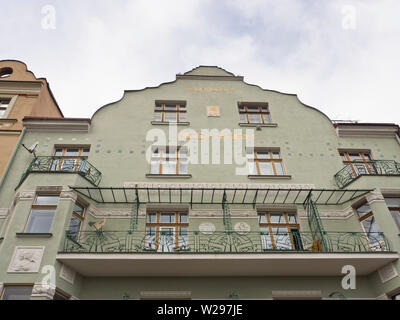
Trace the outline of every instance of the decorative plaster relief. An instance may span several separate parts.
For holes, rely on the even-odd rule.
[[[396,269],[393,264],[394,263],[390,263],[378,270],[379,275],[382,282],[383,283],[384,283],[398,276],[398,273]]]
[[[384,201],[384,198],[381,192],[376,190],[374,190],[366,195],[366,199],[368,202],[370,204],[376,201]]]
[[[18,193],[17,192],[16,199],[17,201],[22,200],[30,200],[34,199],[36,191],[22,191]]]
[[[92,205],[91,205],[87,208],[87,212],[92,216],[96,218],[102,218],[106,217],[115,218],[129,218],[132,214],[132,209],[128,208],[113,209],[109,208],[97,208]],[[146,210],[144,209],[139,209],[139,216],[145,216],[146,214]]]
[[[62,264],[62,265],[59,276],[60,276],[60,278],[70,283],[70,284],[74,284],[74,280],[76,275],[76,273],[73,269],[69,267],[64,264]]]
[[[211,189],[215,188],[230,189],[250,188],[267,189],[312,189],[316,186],[312,184],[277,184],[247,183],[158,183],[136,182],[125,182],[124,185],[125,188],[136,188],[134,187],[143,188],[161,188],[165,187],[176,188],[207,188]]]
[[[17,246],[15,249],[10,263],[7,272],[31,273],[35,273],[39,272],[39,270],[45,247],[20,246]]]
[[[38,297],[46,297],[52,300],[55,293],[55,287],[49,284],[45,284],[41,282],[37,283],[35,283],[33,288],[31,296]]]
[[[204,234],[211,234],[215,232],[216,228],[214,224],[209,222],[204,222],[199,225],[199,231],[203,233]]]
[[[74,202],[77,200],[77,194],[73,191],[62,191],[59,196],[60,200],[70,200]]]
[[[197,217],[222,217],[223,213],[222,212],[222,208],[219,210],[215,210],[199,209],[191,210],[190,212],[190,216]],[[257,217],[257,212],[254,210],[246,210],[230,209],[230,213],[232,217]]]
[[[245,222],[239,222],[234,225],[234,230],[240,234],[244,234],[251,231],[251,229],[250,225]]]

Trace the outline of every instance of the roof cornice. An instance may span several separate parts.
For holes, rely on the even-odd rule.
[[[244,77],[242,76],[226,76],[206,75],[181,75],[177,74],[176,77],[176,79],[180,79],[197,80],[214,80],[233,81],[243,81]]]
[[[357,123],[358,124],[336,124],[335,126],[339,137],[373,137],[382,138],[395,137],[399,135],[399,126],[395,124],[375,123],[365,123],[361,124]]]
[[[88,132],[90,127],[91,121],[89,118],[60,118],[38,117],[24,117],[22,121],[24,128],[28,131],[42,131],[63,132],[67,131],[78,132]]]

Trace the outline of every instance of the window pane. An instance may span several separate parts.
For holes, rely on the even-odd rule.
[[[180,114],[179,112],[179,120],[180,122],[184,122],[187,121],[187,117],[185,112],[181,112]]]
[[[74,238],[77,238],[80,228],[81,222],[81,220],[73,215],[71,219],[68,231],[69,235]]]
[[[364,153],[364,156],[365,160],[372,160],[371,155],[368,153]]]
[[[296,219],[296,215],[294,214],[288,214],[288,220],[290,224],[295,224],[297,223]]]
[[[258,216],[259,218],[259,223],[267,223],[267,220],[265,214],[262,214]]]
[[[79,149],[75,148],[67,148],[66,153],[65,151],[65,156],[78,156],[79,152]]]
[[[31,295],[32,291],[32,287],[27,287],[20,286],[16,287],[5,287],[4,292],[2,299],[3,300],[30,300]]]
[[[181,214],[179,215],[180,219],[180,223],[187,223],[188,221],[188,215],[186,214]]]
[[[275,166],[277,176],[278,175],[282,175],[284,174],[283,171],[282,164],[279,162],[275,162],[274,164]]]
[[[285,224],[285,222],[284,218],[282,214],[270,214],[270,223],[278,223]]]
[[[75,203],[75,205],[73,211],[82,216],[83,216],[84,209],[85,208],[78,203]]]
[[[360,218],[364,216],[366,214],[370,212],[371,212],[370,206],[367,204],[365,204],[361,206],[356,209],[357,213],[358,214]]]
[[[173,212],[172,214],[168,213],[161,213],[160,218],[160,223],[175,223],[175,215]]]
[[[26,233],[49,233],[51,226],[55,210],[35,209],[34,208],[31,212],[28,224],[26,231]]]
[[[268,152],[261,152],[257,151],[256,153],[257,159],[270,159],[270,153]]]
[[[247,123],[247,121],[246,114],[240,114],[240,123]]]
[[[154,117],[154,121],[162,121],[162,112],[155,112]]]
[[[392,210],[389,212],[391,212],[393,219],[394,219],[397,226],[400,231],[400,210]]]
[[[260,175],[273,175],[272,163],[268,162],[258,162],[260,171]]]
[[[271,236],[270,236],[268,227],[260,227],[261,241],[262,249],[265,250],[274,248],[272,246]]]
[[[176,161],[163,161],[162,164],[162,174],[176,174],[176,165],[177,165]]]
[[[159,161],[151,161],[150,173],[153,174],[159,174],[160,172],[159,173],[160,168]]]
[[[167,104],[166,103],[165,108],[164,110],[173,111],[173,110],[177,110],[177,105],[171,104]]]
[[[261,116],[260,114],[253,114],[249,113],[248,116],[249,119],[249,123],[262,123]]]
[[[362,160],[362,159],[359,153],[349,153],[349,156],[351,161]]]
[[[269,114],[263,114],[264,122],[265,123],[270,123],[271,122]]]
[[[51,205],[55,206],[58,204],[59,196],[37,196],[36,200],[34,204],[37,205]]]
[[[286,227],[272,227],[272,230],[275,243],[275,248],[279,250],[288,250],[292,249],[292,248],[288,232]]]
[[[274,152],[272,153],[273,155],[273,159],[280,159],[280,153],[278,152]]]
[[[81,156],[84,157],[88,156],[90,151],[90,150],[85,148],[85,149],[82,150]]]
[[[187,174],[188,172],[188,170],[187,161],[180,161],[179,164],[179,174]]]
[[[354,167],[357,173],[357,174],[361,175],[362,174],[368,174],[369,172],[367,170],[366,165],[357,163],[358,164],[353,164]]]
[[[62,156],[63,149],[56,149],[55,154],[55,156]]]
[[[155,109],[156,110],[162,110],[162,104],[156,104]]]
[[[156,214],[148,214],[147,217],[147,222],[150,223],[156,223]]]
[[[395,207],[400,208],[400,198],[385,198],[385,200],[387,207],[391,208]]]
[[[362,224],[364,227],[365,232],[369,233],[372,232],[380,232],[379,228],[373,216],[370,216],[362,221]]]
[[[0,109],[0,118],[3,118],[5,115],[5,111],[7,110],[3,109]]]
[[[164,121],[167,122],[177,122],[177,114],[173,112],[167,112],[165,113],[164,114]]]
[[[253,113],[259,113],[260,111],[259,107],[255,106],[250,106],[252,107],[247,107],[248,112]]]

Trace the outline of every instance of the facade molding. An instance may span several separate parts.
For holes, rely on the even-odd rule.
[[[263,189],[296,189],[294,190],[303,189],[311,189],[315,188],[315,184],[273,184],[251,183],[159,183],[137,182],[124,182],[123,186],[126,188],[148,188],[161,188],[165,187],[174,188],[198,188],[211,189],[215,188],[226,189],[244,188]]]
[[[321,299],[322,297],[322,291],[320,290],[273,290],[272,293],[272,297],[275,299],[292,299],[296,298],[313,299]]]
[[[339,137],[357,137],[380,138],[394,138],[398,135],[399,129],[398,125],[390,124],[386,125],[378,124],[338,124],[336,129]]]
[[[40,118],[26,117],[22,120],[24,128],[28,131],[35,131],[42,132],[40,131],[63,132],[76,132],[87,133],[90,128],[90,119],[85,119],[63,118]]]
[[[76,193],[77,192],[71,191],[61,191],[60,196],[59,195],[60,200],[67,200],[71,201],[76,202],[76,201],[78,197]]]
[[[44,282],[38,282],[34,284],[31,296],[34,297],[45,297],[51,300],[52,300],[54,296],[56,291],[56,287],[52,285],[43,283]]]
[[[166,300],[170,300],[191,299],[192,292],[190,291],[141,291],[140,294],[140,299],[149,299]]]

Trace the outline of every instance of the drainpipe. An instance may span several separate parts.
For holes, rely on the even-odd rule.
[[[15,147],[11,156],[8,162],[4,172],[0,180],[0,191],[10,168],[13,162],[19,146],[20,146],[20,142],[21,143],[25,133],[25,129],[24,127],[17,142],[16,147]]]

